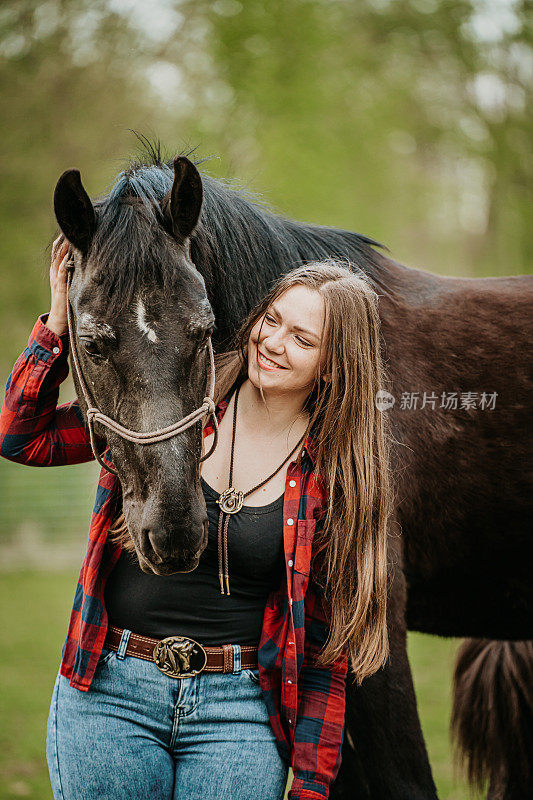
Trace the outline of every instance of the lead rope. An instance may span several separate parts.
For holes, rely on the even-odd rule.
[[[307,433],[307,429],[296,445],[278,468],[270,475],[260,483],[245,492],[235,490],[232,485],[233,481],[233,468],[238,398],[241,385],[240,383],[235,393],[230,463],[229,474],[229,486],[219,497],[216,501],[220,508],[218,524],[218,555],[219,579],[221,590],[221,594],[230,596],[229,582],[228,541],[227,533],[230,516],[237,513],[242,509],[244,498],[263,486],[277,474],[292,456],[305,439]]]
[[[67,287],[67,320],[69,337],[74,367],[84,398],[87,407],[86,414],[91,446],[95,458],[105,470],[118,477],[117,471],[104,462],[103,456],[98,453],[93,425],[95,421],[105,426],[124,439],[137,444],[146,445],[166,440],[183,432],[204,418],[206,414],[213,419],[214,427],[214,437],[210,451],[199,459],[200,463],[212,454],[218,442],[218,424],[214,399],[215,377],[215,365],[211,337],[208,340],[208,347],[210,363],[209,390],[203,401],[201,406],[179,421],[164,428],[149,432],[136,432],[126,428],[100,411],[93,402],[83,376],[79,360],[76,341],[72,321],[72,314],[70,302],[68,298],[74,267],[73,263],[67,263],[66,268],[68,272]]]

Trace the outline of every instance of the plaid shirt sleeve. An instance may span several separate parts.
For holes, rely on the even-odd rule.
[[[49,315],[42,315],[37,320],[30,336],[27,347],[17,360],[7,382],[6,391],[0,415],[0,454],[7,459],[30,466],[57,466],[87,462],[94,458],[91,447],[87,428],[77,400],[57,406],[59,387],[68,375],[68,335],[58,336],[44,325]]]
[[[289,795],[290,800],[323,800],[329,796],[329,786],[340,768],[345,714],[345,691],[348,660],[346,654],[329,667],[317,666],[316,659],[326,641],[329,631],[330,611],[321,586],[311,575],[305,598],[305,645],[304,658],[298,683],[298,712],[291,760],[294,776]]]

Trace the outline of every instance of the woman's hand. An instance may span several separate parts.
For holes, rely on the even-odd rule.
[[[60,336],[65,334],[68,330],[67,315],[67,271],[65,267],[69,259],[69,244],[62,233],[53,243],[50,271],[51,303],[51,308],[46,325],[55,333]]]

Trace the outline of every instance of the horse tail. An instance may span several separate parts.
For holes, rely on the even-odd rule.
[[[454,694],[450,729],[454,745],[456,761],[464,768],[470,785],[481,791],[488,784],[488,799],[509,800],[533,798],[533,641],[496,641],[484,639],[467,639],[461,645],[457,654],[454,677]]]

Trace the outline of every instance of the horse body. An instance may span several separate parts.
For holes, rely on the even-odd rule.
[[[389,665],[357,688],[348,682],[345,744],[342,765],[331,795],[336,800],[429,800],[437,797],[421,732],[406,649],[406,627],[448,636],[531,637],[531,587],[526,575],[531,546],[526,529],[528,495],[523,467],[527,435],[526,402],[530,388],[527,369],[526,302],[533,283],[527,278],[465,279],[443,277],[403,266],[377,251],[378,242],[355,233],[281,219],[244,195],[210,178],[203,177],[204,202],[198,224],[190,228],[190,256],[201,275],[216,319],[215,344],[224,349],[250,308],[263,297],[276,277],[303,262],[330,257],[346,260],[364,272],[379,294],[385,360],[391,384],[388,388],[396,401],[390,411],[394,438],[393,463],[397,488],[397,509],[391,528],[391,585],[388,620],[391,649]],[[171,171],[156,158],[154,165],[135,165],[135,189],[143,194],[143,173],[151,188],[157,172],[160,197],[146,191],[143,202],[161,202],[172,187]],[[442,393],[496,393],[496,408],[446,408],[439,405]],[[402,407],[402,394],[418,393],[419,403],[415,410]],[[182,185],[181,214],[194,193]],[[438,399],[420,408],[424,392]],[[161,457],[177,456],[166,449]]]
[[[383,297],[381,318],[396,405],[391,410],[393,432],[400,444],[395,449],[398,495],[398,520],[402,528],[403,565],[408,587],[407,620],[409,629],[447,636],[524,639],[533,638],[531,563],[533,544],[527,522],[530,517],[527,464],[530,447],[528,415],[532,371],[528,317],[533,293],[533,281],[526,277],[474,279],[447,278],[407,269],[400,303]],[[454,392],[467,403],[473,397],[476,407],[442,408],[442,397]],[[400,408],[399,400],[403,392],[418,397],[417,409]],[[483,394],[494,397],[494,408],[478,406]],[[424,393],[435,398],[434,404],[421,408]]]

